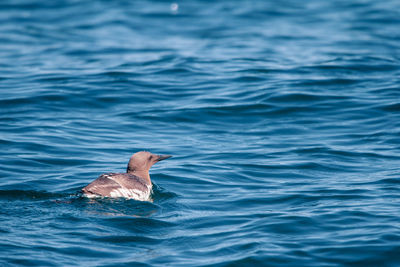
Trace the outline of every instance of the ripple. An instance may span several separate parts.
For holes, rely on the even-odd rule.
[[[43,191],[33,191],[27,190],[29,191],[21,190],[0,190],[0,199],[9,200],[9,201],[14,200],[39,200],[37,201],[51,199],[55,198],[66,197],[66,195],[62,194],[51,193]]]

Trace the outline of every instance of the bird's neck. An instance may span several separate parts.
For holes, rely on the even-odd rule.
[[[127,172],[129,174],[131,174],[141,178],[149,185],[151,185],[151,182],[149,172],[148,170],[138,170],[132,169],[134,170],[128,169]]]

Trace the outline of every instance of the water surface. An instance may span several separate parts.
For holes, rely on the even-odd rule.
[[[154,1],[48,1],[19,0],[0,2],[0,210],[0,265],[9,266],[279,266],[400,266],[400,56],[400,5],[398,1],[188,1],[182,2]],[[130,155],[144,149],[155,153],[175,155],[170,159],[156,164],[151,171],[154,186],[153,203],[119,199],[83,199],[76,193],[103,172],[124,172]]]

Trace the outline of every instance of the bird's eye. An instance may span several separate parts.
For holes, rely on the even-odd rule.
[[[149,160],[152,160],[153,156],[151,156],[150,155]]]

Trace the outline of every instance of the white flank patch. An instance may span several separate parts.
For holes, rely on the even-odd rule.
[[[118,189],[114,189],[114,190],[110,192],[110,197],[116,198],[117,197],[121,197],[129,199],[133,199],[142,201],[146,201],[149,199],[150,195],[150,188],[147,189],[149,190],[143,191],[135,189],[119,188]]]
[[[81,196],[88,198],[97,198],[102,197],[102,196],[95,194],[89,194],[85,193]]]

